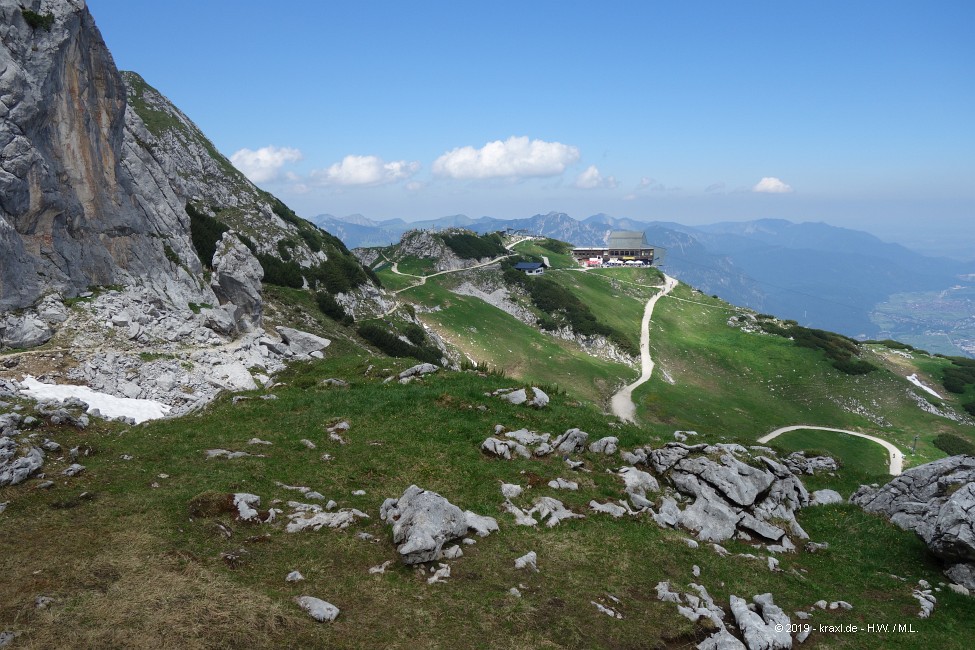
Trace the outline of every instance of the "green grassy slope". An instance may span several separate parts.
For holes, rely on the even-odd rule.
[[[685,591],[690,582],[702,583],[725,608],[729,597],[771,592],[788,613],[819,600],[848,600],[855,609],[817,613],[813,624],[911,623],[917,634],[813,634],[804,647],[877,648],[967,648],[975,601],[942,590],[932,619],[918,619],[911,589],[920,578],[939,583],[939,568],[916,537],[848,505],[801,510],[799,520],[815,541],[829,542],[828,551],[781,556],[783,573],[771,573],[758,561],[685,547],[678,532],[661,530],[647,516],[618,520],[594,514],[547,529],[518,528],[501,508],[500,481],[533,486],[519,503],[548,494],[585,513],[588,501],[620,498],[623,482],[606,471],[620,460],[582,453],[590,473],[571,473],[560,458],[504,461],[481,455],[478,444],[499,424],[557,433],[576,425],[594,436],[618,435],[624,447],[661,441],[638,427],[612,428],[608,417],[568,397],[557,397],[541,412],[512,406],[483,394],[515,382],[471,373],[442,373],[405,386],[381,380],[408,363],[345,355],[296,366],[281,376],[273,401],[251,399],[233,405],[228,395],[198,415],[129,428],[101,424],[85,431],[55,426],[43,432],[67,447],[87,443],[95,453],[81,460],[89,469],[76,479],[59,479],[51,490],[32,490],[30,485],[0,489],[0,502],[11,502],[0,523],[0,628],[19,631],[18,647],[252,647],[415,648],[420,647],[551,648],[686,647],[706,636],[707,630],[679,616],[673,604],[657,602],[653,586],[662,579]],[[410,483],[436,490],[460,507],[498,518],[501,530],[465,549],[446,584],[429,585],[414,569],[395,564],[383,575],[369,575],[368,568],[397,557],[388,528],[377,519],[384,498],[399,496]],[[280,525],[246,525],[224,516],[190,517],[188,503],[205,490],[260,494],[264,506],[301,497],[276,483],[305,486],[370,515],[347,529],[287,534]],[[297,609],[291,598],[306,594],[325,598],[343,611],[334,624],[316,624]],[[266,455],[235,460],[205,460],[205,449],[241,449]],[[346,446],[330,441],[323,427],[342,418],[351,423]],[[539,574],[514,570],[514,559],[533,549],[539,555]],[[579,493],[553,491],[545,482],[560,476],[581,482]],[[622,621],[600,614],[590,601],[610,604],[609,595],[618,598]],[[349,388],[322,388],[317,382],[331,376],[348,380]],[[55,605],[40,611],[33,603],[39,593],[56,598]],[[286,584],[284,576],[294,569],[304,573],[304,582]],[[269,446],[247,446],[251,436],[274,442]],[[54,476],[66,462],[51,459],[48,471]],[[735,553],[754,550],[737,542],[726,545]],[[319,446],[313,451],[299,442],[305,437]],[[376,536],[372,542],[355,537],[360,531]],[[507,592],[520,584],[522,599]]]
[[[743,332],[726,324],[736,310],[724,302],[700,294],[683,285],[657,304],[651,329],[651,353],[658,365],[653,379],[635,393],[640,415],[645,421],[666,423],[678,428],[688,428],[750,441],[776,428],[792,424],[813,424],[864,431],[890,440],[905,450],[918,435],[918,455],[907,459],[909,465],[944,456],[929,443],[938,433],[951,432],[971,439],[974,428],[924,411],[907,393],[918,391],[904,378],[924,365],[932,375],[933,368],[947,362],[929,357],[907,359],[865,347],[864,357],[881,367],[867,375],[849,376],[831,367],[821,352],[799,347],[785,338]]]
[[[876,345],[863,346],[863,356],[880,368],[866,375],[850,376],[835,369],[821,352],[801,347],[783,337],[748,333],[728,325],[728,318],[744,312],[734,306],[682,285],[658,303],[651,326],[651,353],[657,365],[653,378],[634,393],[639,419],[649,431],[667,435],[675,429],[697,430],[709,440],[735,440],[747,443],[780,426],[804,423],[863,431],[888,439],[906,451],[918,435],[917,454],[906,459],[907,466],[945,456],[930,443],[938,434],[951,433],[975,441],[975,428],[923,410],[911,392],[935,407],[964,415],[960,405],[969,395],[954,396],[940,388],[940,376],[949,361],[915,352],[907,355]],[[462,272],[430,278],[425,286],[407,290],[400,297],[439,311],[420,314],[424,321],[470,358],[507,370],[509,376],[559,385],[573,395],[605,406],[612,392],[638,376],[637,370],[595,359],[558,340],[527,327],[476,298],[457,296],[447,290],[469,276]],[[657,269],[628,269],[572,270],[572,257],[551,252],[532,240],[515,246],[516,253],[548,257],[554,268],[544,275],[570,290],[593,310],[600,322],[623,333],[635,347],[645,303],[663,280]],[[904,379],[914,373],[941,393],[943,399],[934,399]],[[390,276],[401,283],[403,278],[381,271],[384,282]]]
[[[477,298],[452,293],[442,285],[451,281],[447,275],[428,280],[426,284],[402,292],[401,297],[438,310],[420,314],[423,321],[469,358],[504,371],[508,376],[548,386],[556,385],[577,398],[600,404],[615,387],[634,374],[633,370],[624,365],[592,357],[573,344],[540,332]]]

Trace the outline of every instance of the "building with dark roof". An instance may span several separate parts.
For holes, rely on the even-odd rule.
[[[573,257],[582,264],[589,265],[601,265],[605,264],[616,265],[653,265],[655,249],[647,241],[644,233],[639,231],[614,231],[609,234],[606,247],[578,247],[573,249]]]
[[[515,269],[523,272],[527,275],[539,275],[543,274],[545,265],[540,262],[520,262],[514,265]]]

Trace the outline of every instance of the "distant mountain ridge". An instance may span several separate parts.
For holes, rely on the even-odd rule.
[[[367,222],[359,215],[343,219],[324,214],[311,220],[340,237],[350,248],[390,245],[408,229],[434,229],[462,226],[479,233],[509,229],[556,238],[580,246],[602,245],[611,230],[642,230],[650,243],[665,250],[659,259],[667,272],[704,291],[734,303],[798,320],[802,324],[870,338],[885,335],[871,319],[872,308],[897,293],[940,291],[959,282],[959,276],[975,272],[975,265],[916,253],[901,245],[884,242],[869,233],[825,224],[771,219],[692,226],[669,222],[646,222],[600,214],[578,220],[563,212],[552,212],[519,219],[473,218],[461,215],[410,223],[397,219]]]

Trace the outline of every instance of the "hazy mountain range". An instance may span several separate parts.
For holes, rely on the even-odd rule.
[[[669,222],[644,222],[601,214],[578,220],[564,213],[553,212],[520,219],[472,218],[462,215],[409,223],[399,219],[373,221],[361,215],[339,218],[325,214],[311,219],[353,248],[393,244],[408,229],[435,229],[460,226],[480,233],[508,229],[552,237],[581,246],[602,244],[610,230],[642,230],[649,242],[665,250],[660,261],[664,269],[682,280],[733,303],[795,319],[805,325],[868,338],[887,336],[909,338],[909,333],[948,327],[947,323],[931,322],[928,316],[903,315],[904,331],[883,330],[870,318],[876,306],[898,294],[938,292],[973,282],[964,276],[975,272],[975,263],[923,255],[898,244],[887,243],[866,232],[817,223],[797,223],[774,219],[692,226]],[[965,334],[960,343],[947,344],[942,351],[956,354],[964,348]],[[975,330],[975,311],[970,323]]]

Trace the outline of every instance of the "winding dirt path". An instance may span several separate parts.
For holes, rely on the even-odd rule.
[[[678,281],[670,276],[664,275],[665,282],[661,291],[647,301],[641,325],[641,338],[640,342],[641,364],[642,371],[639,379],[623,388],[611,398],[611,410],[619,419],[628,422],[635,422],[636,407],[632,400],[632,391],[649,380],[655,364],[649,354],[649,327],[654,307],[658,299],[668,294],[678,285]]]
[[[895,446],[891,443],[880,438],[866,434],[847,430],[827,427],[808,425],[795,425],[780,428],[775,430],[768,434],[759,438],[757,442],[761,444],[767,443],[781,434],[798,430],[815,430],[828,431],[846,434],[866,439],[881,445],[889,452],[889,472],[892,476],[896,476],[902,473],[903,467],[903,453]]]

